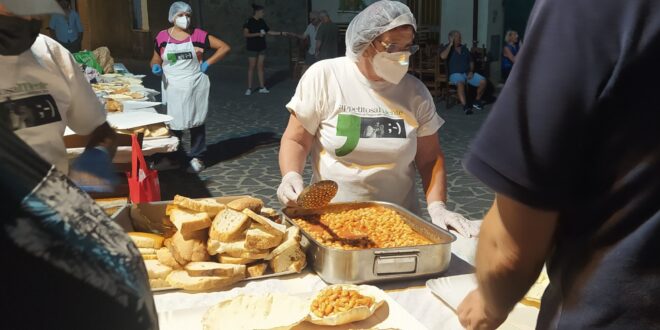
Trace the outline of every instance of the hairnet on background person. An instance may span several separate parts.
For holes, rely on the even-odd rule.
[[[348,27],[346,33],[346,56],[350,59],[356,61],[359,57],[376,38],[385,32],[404,25],[411,25],[416,32],[416,21],[408,6],[398,1],[382,0],[370,5],[352,19]]]
[[[177,14],[184,12],[190,14],[192,14],[192,10],[191,6],[187,3],[180,1],[178,1],[173,3],[170,7],[169,12],[169,23],[173,23]]]

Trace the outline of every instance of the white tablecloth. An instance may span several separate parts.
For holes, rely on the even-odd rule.
[[[303,273],[275,278],[245,282],[229,291],[205,293],[188,293],[176,291],[156,293],[154,298],[158,312],[163,312],[186,309],[204,306],[211,306],[221,300],[241,294],[248,293],[280,292],[291,294],[299,294],[319,290],[327,286],[317,275],[309,271]],[[462,329],[453,311],[434,295],[425,285],[426,279],[379,284],[375,284],[385,291],[414,317],[429,329]],[[477,239],[466,239],[459,236],[458,240],[452,244],[453,255],[448,271],[441,276],[451,276],[469,273],[473,271],[474,258]]]

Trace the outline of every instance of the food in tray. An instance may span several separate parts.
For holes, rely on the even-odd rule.
[[[296,227],[289,228],[272,220],[280,217],[267,209],[260,214],[264,202],[254,198],[243,198],[230,203],[233,209],[212,199],[193,200],[182,196],[176,196],[172,204],[167,205],[165,212],[176,231],[169,237],[146,233],[129,233],[144,258],[152,288],[176,288],[195,291],[220,290],[246,278],[260,277],[269,273],[299,272],[306,266],[306,258],[300,246],[300,230]]]
[[[376,287],[364,285],[360,286],[352,285],[333,285],[319,292],[313,299],[310,306],[310,322],[319,325],[330,325],[334,326],[364,320],[372,316],[376,311],[380,307],[386,302]]]
[[[105,106],[105,110],[109,112],[123,112],[123,105],[121,102],[110,99],[106,101]]]
[[[430,240],[415,231],[405,222],[400,214],[394,210],[380,206],[368,206],[360,208],[332,211],[319,215],[313,215],[293,218],[294,222],[321,244],[330,247],[351,250],[374,248],[386,248],[416,246],[434,244]],[[349,232],[356,232],[363,233],[364,238],[356,239],[347,239],[336,233]]]
[[[368,319],[374,315],[378,309],[386,303],[384,292],[374,286],[334,285],[315,293],[312,297],[270,293],[258,295],[240,295],[234,298],[225,299],[207,310],[202,321],[203,329],[207,330],[216,329],[291,329],[304,322],[308,322],[319,325],[332,326],[344,325]]]
[[[309,303],[304,299],[293,296],[282,294],[267,294],[265,295],[240,295],[234,298],[224,300],[209,309],[205,314],[202,321],[203,330],[229,329],[241,330],[264,329],[290,329],[303,322],[308,317]]]

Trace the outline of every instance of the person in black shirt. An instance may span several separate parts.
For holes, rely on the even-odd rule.
[[[246,39],[246,49],[248,53],[249,64],[248,71],[248,88],[244,95],[251,95],[252,91],[252,85],[255,66],[257,67],[257,72],[260,85],[259,93],[269,93],[269,90],[265,87],[264,70],[264,64],[266,53],[266,35],[279,36],[288,36],[287,32],[279,32],[270,30],[270,29],[263,18],[264,14],[264,7],[262,6],[253,4],[253,16],[249,18],[243,26],[243,34]]]
[[[491,113],[471,148],[465,164],[467,169],[497,192],[496,200],[481,228],[476,267],[479,288],[467,296],[458,310],[460,322],[469,329],[495,329],[527,291],[546,261],[550,283],[542,299],[537,329],[660,329],[658,298],[660,294],[660,110],[657,105],[658,85],[654,80],[660,73],[660,0],[621,1],[617,0],[537,0],[526,32],[527,44],[519,53],[508,80]],[[572,45],[557,52],[557,46],[567,42]]]

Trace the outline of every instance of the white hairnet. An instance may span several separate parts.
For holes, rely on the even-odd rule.
[[[178,1],[173,3],[170,7],[169,12],[169,22],[173,24],[176,15],[183,12],[191,14],[192,13],[192,9],[190,5],[189,4],[182,1]]]
[[[379,36],[385,32],[404,25],[412,25],[416,32],[416,20],[407,5],[397,1],[383,0],[373,3],[353,18],[348,27],[346,33],[346,56],[355,61],[371,43]]]

